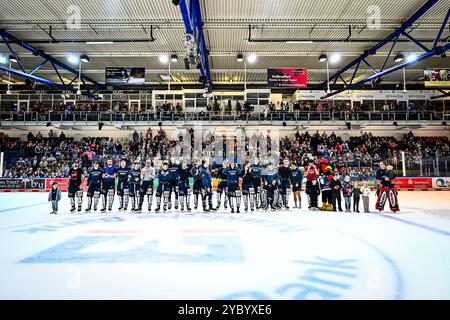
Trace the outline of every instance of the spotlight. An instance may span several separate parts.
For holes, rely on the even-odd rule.
[[[18,59],[13,55],[9,55],[9,61],[12,62],[17,63],[18,61]]]
[[[346,124],[348,130],[351,130],[351,124],[352,123],[348,122]]]
[[[178,62],[178,58],[176,54],[172,54],[171,57],[171,61],[174,62]]]
[[[176,6],[178,6],[180,2],[180,0],[172,0],[172,3]]]
[[[394,58],[394,62],[398,63],[403,61],[404,59],[404,55],[402,54],[397,54]]]
[[[393,124],[396,128],[398,125],[399,124],[395,121],[394,120]]]
[[[53,124],[51,122],[47,122],[46,125],[46,127],[49,127]]]
[[[158,125],[160,127],[162,127],[162,122],[159,122]]]
[[[69,62],[69,63],[74,64],[78,64],[80,60],[80,57],[75,55],[71,55],[67,58]]]
[[[319,61],[322,62],[326,62],[328,58],[326,54],[321,54],[319,57]]]
[[[237,62],[243,62],[244,60],[243,54],[238,54],[237,57]]]
[[[442,124],[443,126],[447,126],[447,125],[446,121],[443,121]]]
[[[339,62],[341,58],[341,55],[338,53],[334,53],[330,58],[330,63],[334,64],[335,63]]]
[[[90,58],[86,55],[81,55],[80,60],[85,63],[89,63],[90,62]]]
[[[163,55],[159,56],[159,61],[164,64],[167,63],[168,63],[169,59],[167,55]]]
[[[407,62],[413,62],[417,60],[418,56],[416,54],[412,54],[407,57]]]
[[[444,52],[441,54],[441,58],[446,58],[447,57],[446,52]]]
[[[103,122],[99,122],[98,124],[98,128],[100,132],[101,131],[103,127],[104,123]]]
[[[285,123],[284,121],[282,124],[283,127],[286,127],[287,125],[286,121]]]
[[[257,58],[255,54],[252,54],[247,57],[247,61],[250,63],[252,63],[256,62]]]

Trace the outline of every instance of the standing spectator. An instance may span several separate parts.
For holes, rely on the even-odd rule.
[[[342,190],[345,203],[346,212],[350,212],[351,210],[351,199],[352,195],[353,187],[350,180],[350,176],[348,175],[346,175],[343,183],[342,184]]]
[[[48,196],[48,201],[51,202],[52,206],[52,212],[49,213],[51,214],[57,214],[58,210],[58,203],[61,199],[61,192],[59,188],[58,189],[58,184],[57,182],[53,182],[52,184],[52,188],[49,193]]]
[[[352,189],[353,197],[353,212],[355,212],[359,213],[359,204],[360,200],[361,190],[357,181],[355,181],[353,185],[353,191]]]
[[[27,136],[27,141],[29,142],[33,142],[34,140],[34,136],[32,132],[30,131]]]
[[[341,199],[341,194],[342,184],[339,179],[338,180],[339,175],[335,173],[333,177],[333,179],[330,184],[330,186],[332,190],[332,199],[333,211],[336,212],[338,207],[340,212],[342,212]]]
[[[133,137],[133,142],[135,142],[139,140],[139,135],[137,131],[135,130],[132,137]]]
[[[368,184],[367,180],[365,180],[364,182],[363,180],[363,185],[361,189],[363,204],[365,213],[369,213],[369,198],[371,190]]]
[[[310,190],[311,186],[313,180],[316,180],[319,174],[319,171],[316,165],[315,166],[312,159],[309,159],[308,161],[308,165],[305,169],[305,173],[307,181],[306,182],[306,189],[309,190]],[[309,197],[308,196],[309,204],[308,208],[310,209],[311,207],[311,198]]]

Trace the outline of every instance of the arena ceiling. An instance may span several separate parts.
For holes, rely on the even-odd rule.
[[[319,54],[340,53],[341,59],[330,66],[331,72],[337,71],[359,56],[362,52],[390,34],[412,15],[425,2],[421,0],[306,0],[200,0],[207,46],[210,51],[209,62],[214,83],[242,83],[244,79],[244,62],[237,62],[236,55],[241,52],[244,56],[254,54],[257,58],[255,62],[246,64],[248,83],[266,84],[266,69],[276,67],[304,67],[309,70],[308,83],[320,83],[326,80],[326,64],[318,61]],[[165,83],[159,75],[167,73],[167,65],[161,63],[159,57],[164,54],[178,54],[178,62],[170,64],[174,82],[197,83],[200,73],[197,69],[186,70],[182,59],[184,55],[183,39],[185,31],[179,8],[169,0],[20,0],[11,1],[1,0],[0,27],[22,40],[31,40],[35,46],[64,62],[69,54],[88,54],[91,63],[83,65],[83,73],[100,82],[104,82],[105,66],[142,66],[146,68],[146,81],[151,84]],[[419,40],[433,41],[450,6],[450,0],[441,0],[409,29],[408,33]],[[406,71],[407,83],[417,83],[423,80],[423,69],[431,67],[450,67],[450,58],[435,57],[413,66]],[[43,60],[14,45],[26,68],[30,70]],[[76,29],[69,29],[67,23],[74,2],[80,7],[80,26]],[[410,42],[401,42],[394,51],[405,54],[421,54],[421,49]],[[374,9],[375,4],[379,8],[381,26],[375,29],[369,28],[367,22]],[[374,66],[381,66],[391,46],[386,46],[369,60]],[[35,74],[38,76],[58,80],[49,64]],[[402,82],[403,72],[398,71],[384,78],[386,82]],[[357,78],[373,74],[369,67],[358,71]],[[442,37],[443,41],[448,42],[450,30],[447,26]],[[0,53],[9,54],[6,44],[0,44]],[[109,44],[86,44],[105,40],[114,42]],[[389,61],[387,67],[394,65],[394,61]],[[48,35],[51,26],[53,39]],[[289,43],[299,39],[308,41]],[[150,41],[151,31],[155,41]],[[251,38],[249,42],[249,26],[251,30]],[[351,78],[351,71],[346,75]]]

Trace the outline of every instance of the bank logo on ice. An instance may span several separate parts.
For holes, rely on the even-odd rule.
[[[244,262],[244,255],[240,238],[236,235],[186,235],[161,237],[150,234],[128,234],[124,229],[121,235],[116,229],[112,234],[105,233],[101,234],[98,231],[94,234],[80,235],[66,241],[20,261],[20,263],[151,263],[162,262],[166,263],[207,262]]]

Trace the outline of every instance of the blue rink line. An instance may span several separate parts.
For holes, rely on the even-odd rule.
[[[378,214],[378,216],[396,221],[413,226],[436,233],[446,236],[450,236],[450,231],[447,231],[436,228],[422,224],[411,221],[410,221],[394,216],[382,214]]]
[[[1,208],[0,213],[11,211],[15,211],[16,210],[28,208],[40,206],[49,203],[47,202],[44,202],[40,203],[36,203],[28,205],[27,205],[11,208],[6,209],[2,209]]]

